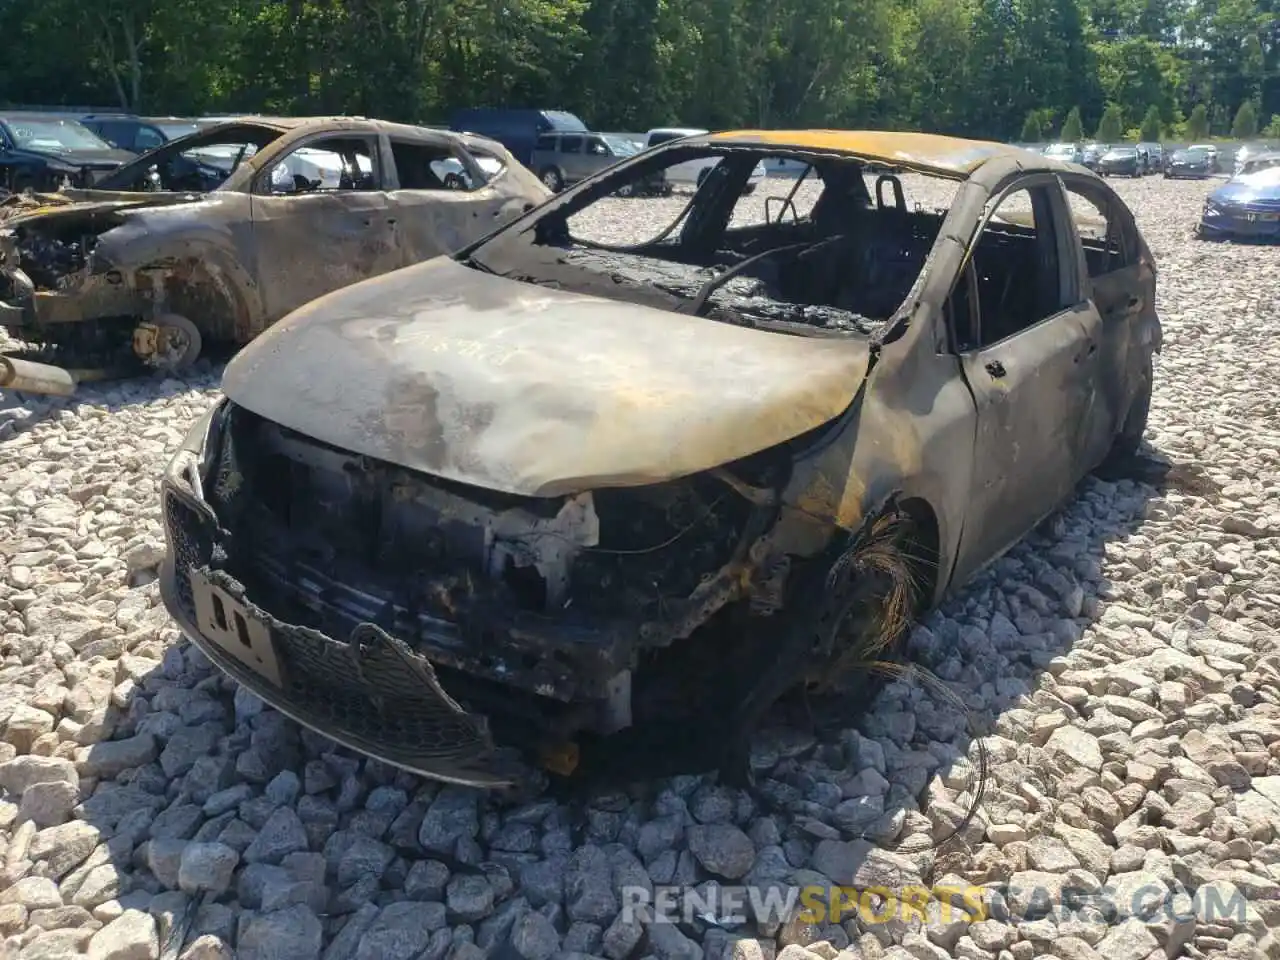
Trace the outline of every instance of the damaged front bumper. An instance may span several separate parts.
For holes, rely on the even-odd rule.
[[[259,607],[230,574],[216,567],[223,556],[219,523],[202,496],[200,439],[207,435],[217,415],[217,407],[204,418],[169,467],[162,483],[162,505],[168,548],[161,570],[160,587],[163,602],[185,635],[222,671],[294,720],[346,746],[412,772],[448,782],[484,788],[514,787],[529,773],[514,752],[496,748],[484,718],[467,713],[440,685],[432,663],[369,621],[358,624],[347,638],[337,640],[311,628],[286,623]]]
[[[473,598],[449,620],[358,588],[330,570],[260,548],[270,536],[255,530],[253,546],[229,531],[215,511],[224,463],[218,458],[228,405],[224,400],[195,426],[162,479],[162,510],[168,545],[159,584],[165,605],[185,634],[217,667],[292,719],[350,748],[412,772],[446,782],[491,789],[525,785],[535,772],[524,762],[532,753],[552,772],[571,774],[579,761],[574,735],[585,730],[605,734],[628,724],[631,718],[608,713],[618,701],[630,706],[630,667],[640,630],[635,623],[537,616],[492,602],[478,583]]]

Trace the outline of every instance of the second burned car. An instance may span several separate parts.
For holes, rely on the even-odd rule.
[[[165,604],[184,631],[219,667],[295,719],[348,746],[437,779],[496,787],[519,777],[507,748],[542,756],[557,769],[672,755],[694,740],[726,752],[740,771],[746,738],[771,704],[791,688],[861,681],[868,662],[890,654],[906,625],[1068,500],[1077,481],[1109,457],[1131,455],[1143,437],[1161,331],[1154,309],[1155,266],[1127,208],[1095,174],[1011,147],[916,134],[744,131],[674,141],[595,176],[471,248],[330,294],[291,314],[237,356],[224,375],[225,398],[192,431],[162,481],[168,549],[160,581]],[[670,222],[639,243],[599,239],[590,216],[640,180],[708,156],[720,161],[693,197],[664,199]],[[946,211],[907,205],[903,181],[916,174],[951,182],[956,196]],[[770,197],[742,197],[756,164],[780,159],[804,168]]]
[[[356,118],[251,118],[213,124],[143,155],[85,189],[11,197],[0,209],[0,323],[21,340],[41,344],[50,354],[126,365],[138,362],[173,370],[194,362],[206,343],[245,344],[277,319],[326,292],[457,249],[525,213],[551,194],[498,143],[477,136]]]

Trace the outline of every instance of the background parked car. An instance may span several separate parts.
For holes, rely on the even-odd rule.
[[[1161,144],[1153,142],[1139,142],[1137,146],[1140,154],[1145,154],[1144,175],[1163,171],[1165,166],[1165,153]]]
[[[1212,171],[1212,162],[1208,153],[1202,145],[1175,151],[1170,158],[1164,174],[1165,178],[1191,178],[1202,179],[1209,176]]]
[[[667,183],[672,186],[699,187],[719,161],[710,157],[676,164],[667,168],[665,174]],[[646,133],[646,149],[684,137],[705,135],[709,131],[699,128],[655,128]],[[752,172],[744,189],[744,195],[750,195],[767,176],[767,171],[762,161]]]
[[[533,153],[542,134],[552,132],[567,132],[588,133],[588,128],[580,118],[566,111],[533,109],[476,108],[456,111],[450,119],[450,129],[460,132],[469,132],[492,139],[500,143],[523,165],[535,170]]]
[[[1129,146],[1116,146],[1111,148],[1098,159],[1096,167],[1097,172],[1103,176],[1126,176],[1135,178],[1142,176],[1144,163],[1137,147]]]
[[[623,158],[635,155],[638,151],[630,140],[608,134],[590,133],[561,133],[545,133],[537,139],[530,166],[547,188],[555,192],[597,173]]]
[[[129,152],[115,148],[73,118],[64,115],[11,112],[0,114],[0,184],[16,194],[25,190],[55,190],[65,181],[74,186],[88,186],[133,157]]]
[[[80,122],[114,147],[139,154],[155,148],[166,142],[198,131],[201,127],[195,121],[171,117],[164,118],[144,117],[122,114],[91,114],[81,118]]]
[[[1212,192],[1206,199],[1197,234],[1207,238],[1223,238],[1280,239],[1280,155],[1276,155],[1276,163],[1236,176]]]
[[[1053,143],[1044,148],[1043,155],[1052,159],[1079,164],[1083,163],[1083,151],[1079,144],[1069,143]]]
[[[1192,144],[1188,149],[1192,151],[1200,151],[1204,153],[1208,161],[1208,173],[1217,173],[1220,169],[1219,151],[1217,146],[1212,144]]]
[[[1241,145],[1234,154],[1232,172],[1233,176],[1246,172],[1246,167],[1251,159],[1274,152],[1268,144],[1255,142]]]
[[[1089,143],[1084,146],[1082,153],[1082,158],[1080,162],[1085,166],[1090,169],[1096,170],[1101,157],[1109,150],[1109,145],[1100,143]]]

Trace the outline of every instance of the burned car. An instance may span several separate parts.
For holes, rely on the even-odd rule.
[[[922,134],[749,131],[711,134],[660,146],[581,183],[486,239],[460,251],[324,296],[277,323],[226,367],[222,399],[192,430],[161,482],[168,551],[160,572],[163,601],[187,636],[224,671],[293,718],[350,747],[436,779],[485,786],[509,785],[530,756],[565,774],[676,756],[742,772],[746,736],[787,692],[835,684],[844,698],[865,701],[866,664],[892,655],[906,626],[1071,497],[1076,481],[1110,457],[1131,455],[1144,432],[1161,329],[1155,310],[1155,265],[1128,209],[1096,174],[1012,147]],[[592,214],[671,164],[719,160],[693,196],[662,199],[671,221],[639,243],[595,239]],[[756,164],[782,160],[803,167],[768,197],[742,195]],[[949,209],[906,201],[916,179],[955,190]],[[626,219],[637,199],[610,208]]]
[[[138,365],[177,369],[194,362],[206,343],[244,344],[288,312],[337,288],[458,249],[519,216],[549,196],[549,192],[497,142],[474,136],[356,118],[275,119],[253,117],[212,125],[144,154],[87,189],[11,197],[0,209],[0,326],[49,355],[47,363],[85,368]],[[60,370],[36,370],[57,381]]]

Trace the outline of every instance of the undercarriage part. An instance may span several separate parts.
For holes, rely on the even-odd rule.
[[[134,354],[151,368],[174,372],[188,366],[198,358],[202,348],[202,338],[199,330],[193,322],[179,314],[162,314],[150,322],[140,323],[133,333],[132,344]]]
[[[0,357],[0,389],[45,395],[68,396],[75,393],[77,379],[68,371],[59,367],[11,357]]]

